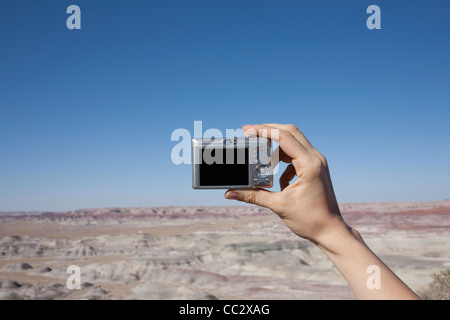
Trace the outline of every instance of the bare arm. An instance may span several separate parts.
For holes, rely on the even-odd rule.
[[[266,124],[262,125],[243,126],[245,133],[251,135],[263,135],[277,141],[280,146],[280,160],[290,164],[280,179],[281,192],[272,192],[263,189],[247,190],[229,190],[224,197],[232,199],[267,207],[276,212],[293,233],[314,243],[327,255],[344,277],[358,299],[418,299],[419,297],[408,287],[374,254],[364,242],[358,232],[347,225],[342,217],[335,197],[326,159],[314,148],[306,138],[294,125]],[[373,287],[369,280],[372,272],[379,274],[379,286]],[[291,180],[297,176],[298,180],[290,184]]]
[[[334,264],[343,276],[358,299],[405,300],[420,298],[380,260],[370,249],[364,242],[359,233],[355,230],[347,226],[336,226],[334,230],[329,233],[318,240],[317,245],[328,257]],[[378,275],[379,279],[372,279]]]

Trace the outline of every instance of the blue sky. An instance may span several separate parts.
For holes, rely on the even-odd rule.
[[[179,127],[193,131],[194,120],[202,120],[204,128],[235,129],[245,124],[269,122],[294,123],[328,159],[337,196],[340,202],[403,201],[426,201],[450,198],[450,37],[450,1],[381,1],[377,0],[327,1],[208,0],[112,1],[16,1],[0,2],[0,210],[66,210],[101,207],[179,205],[235,205],[223,198],[224,191],[195,191],[191,189],[191,166],[171,163],[171,132]],[[366,8],[373,3],[381,7],[382,30],[368,30]],[[71,3],[81,7],[81,30],[68,30],[66,9]]]

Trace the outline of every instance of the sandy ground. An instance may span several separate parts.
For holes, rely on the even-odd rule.
[[[275,215],[267,210],[247,206],[243,207],[213,207],[117,208],[82,210],[64,213],[0,213],[0,299],[354,299],[353,294],[339,273],[316,246],[293,235]],[[414,290],[419,293],[430,283],[432,274],[450,268],[450,201],[435,202],[352,204],[341,204],[345,220],[360,232],[373,251]],[[80,268],[81,290],[67,288],[67,267],[75,264]]]

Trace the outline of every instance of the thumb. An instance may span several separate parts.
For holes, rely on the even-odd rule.
[[[259,189],[239,190],[234,189],[228,190],[225,194],[225,198],[228,199],[236,200],[265,207],[270,209],[274,195],[272,192],[264,189]]]

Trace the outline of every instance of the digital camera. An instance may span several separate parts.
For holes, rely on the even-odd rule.
[[[253,136],[248,137],[232,138],[192,139],[192,185],[194,189],[237,189],[270,188],[273,186],[273,172],[271,164],[271,158],[272,152],[270,139]]]

